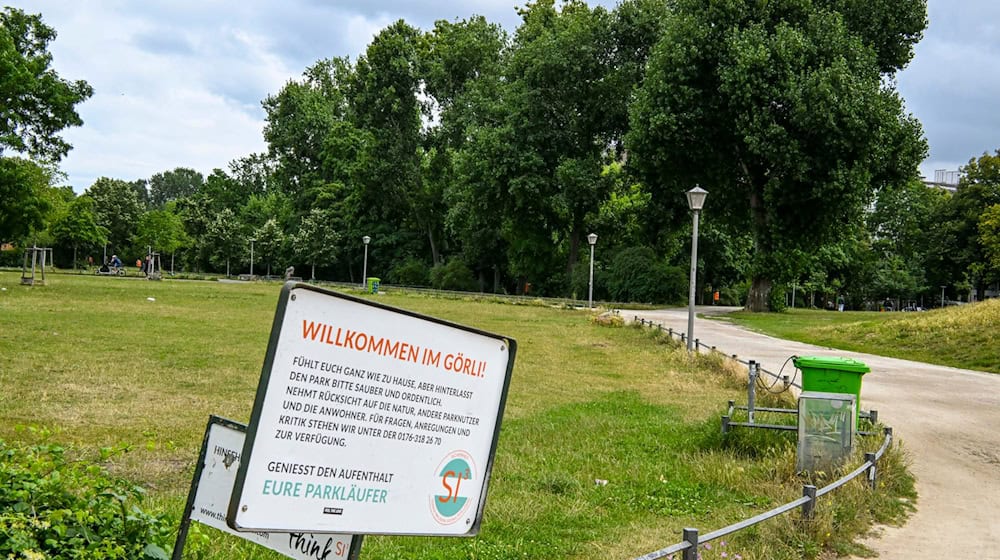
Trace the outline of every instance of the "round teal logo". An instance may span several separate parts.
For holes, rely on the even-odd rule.
[[[475,466],[470,455],[464,451],[452,451],[442,460],[435,472],[440,482],[438,490],[431,498],[431,511],[436,521],[443,525],[449,525],[455,522],[465,514],[471,504],[470,496],[474,494],[475,489],[473,482],[476,475]]]

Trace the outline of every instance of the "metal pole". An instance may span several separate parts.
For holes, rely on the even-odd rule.
[[[691,546],[683,551],[682,556],[682,560],[696,560],[698,556],[699,533],[697,528],[684,528],[682,532],[683,536],[683,540],[691,544]]]
[[[594,244],[590,244],[590,262],[589,279],[588,302],[588,308],[591,309],[593,308],[593,294],[594,272],[594,253],[595,249]]]
[[[946,286],[941,286],[941,307],[944,308],[945,306],[945,290]]]
[[[750,424],[754,424],[755,406],[755,388],[758,364],[753,360],[749,360],[748,389],[748,420]]]
[[[256,241],[252,239],[250,240],[251,244],[251,249],[250,270],[250,277],[252,281],[253,274],[254,252],[254,241]]]
[[[698,240],[699,210],[693,210],[693,217],[692,243],[691,256],[688,320],[687,339],[688,341],[687,348],[689,352],[695,350],[693,333],[694,329],[695,309],[696,281],[697,259],[697,244]]]
[[[365,286],[367,271],[367,255],[368,247],[367,242],[364,246],[364,259],[363,272],[361,280],[362,280],[361,285],[363,289]]]
[[[803,497],[807,497],[811,499],[802,505],[802,509],[801,510],[803,519],[811,519],[813,514],[817,497],[817,490],[815,486],[811,485],[805,485],[803,488]]]

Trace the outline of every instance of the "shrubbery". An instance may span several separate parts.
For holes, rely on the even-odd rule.
[[[669,265],[657,258],[653,250],[647,247],[632,247],[624,250],[614,257],[609,270],[605,278],[610,297],[615,301],[651,303],[675,303],[681,300],[689,283],[683,269]]]
[[[432,287],[436,289],[447,290],[470,291],[478,291],[478,286],[473,274],[466,264],[462,261],[458,259],[451,259],[445,264],[433,268],[430,273]]]
[[[37,559],[165,560],[167,556],[164,546],[173,530],[163,518],[144,513],[137,505],[144,493],[143,489],[124,480],[112,478],[101,466],[78,460],[68,460],[64,447],[48,444],[21,447],[11,446],[0,440],[0,558]]]
[[[427,286],[430,282],[430,269],[427,264],[418,259],[412,258],[393,269],[390,274],[391,283],[401,286]]]

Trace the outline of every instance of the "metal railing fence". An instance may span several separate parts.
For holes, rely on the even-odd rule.
[[[812,518],[818,498],[843,486],[863,473],[867,473],[869,486],[873,491],[876,487],[877,463],[891,445],[893,438],[892,428],[887,426],[884,430],[885,439],[877,452],[865,454],[865,462],[854,470],[836,481],[820,489],[812,485],[803,485],[803,497],[763,513],[720,529],[700,535],[697,528],[685,528],[682,532],[682,541],[639,557],[634,560],[654,560],[667,557],[682,552],[681,560],[695,560],[697,556],[697,549],[701,545],[755,525],[796,509],[800,509],[802,518],[808,520]]]

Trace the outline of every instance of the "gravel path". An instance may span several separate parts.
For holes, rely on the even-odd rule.
[[[910,451],[919,495],[916,512],[902,528],[884,527],[878,536],[864,541],[885,560],[955,558],[1000,559],[1000,375],[979,372],[814,346],[775,338],[752,332],[726,322],[697,319],[694,334],[702,342],[728,354],[737,354],[743,360],[755,359],[767,370],[777,373],[790,355],[840,356],[861,360],[873,370],[863,378],[861,398],[863,409],[878,409],[880,421],[894,427],[894,433]],[[654,311],[621,311],[622,316],[631,322],[636,315],[680,331],[686,331],[687,309],[670,309]],[[736,310],[732,308],[698,307],[698,314],[717,314]]]

